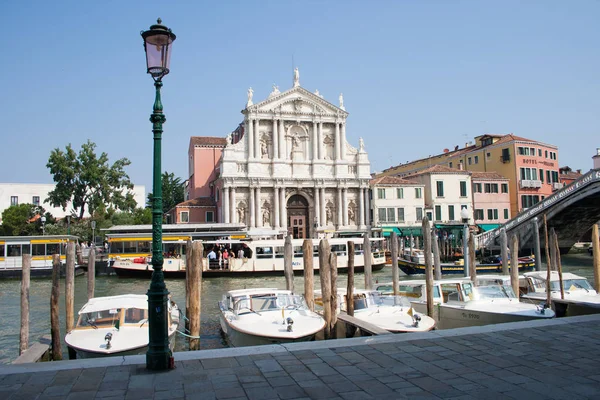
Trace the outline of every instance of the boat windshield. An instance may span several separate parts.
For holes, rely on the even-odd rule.
[[[586,290],[584,291],[594,290],[586,279],[567,279],[563,281],[563,286],[564,290],[569,291]],[[560,291],[560,281],[551,281],[551,291]]]
[[[104,328],[114,326],[119,319],[121,309],[111,309],[109,310],[95,311],[93,312],[80,314],[78,322],[76,327],[83,327]]]
[[[138,323],[142,322],[148,318],[148,310],[144,309],[134,308],[129,308],[125,310],[125,316],[124,323],[138,324]]]
[[[515,299],[517,298],[511,286],[507,285],[488,285],[486,286],[479,286],[475,288],[474,293],[473,299],[481,300],[488,299]]]
[[[275,311],[283,309],[303,309],[308,308],[303,297],[304,296],[285,294],[266,294],[264,295],[254,295],[234,299],[234,311],[237,315],[252,312],[259,313],[267,311]]]
[[[374,292],[364,293],[358,294],[354,296],[354,309],[357,310],[373,307],[378,307],[382,306],[384,307],[391,306],[410,307],[410,303],[408,299],[402,296],[382,295],[379,292],[375,291]]]

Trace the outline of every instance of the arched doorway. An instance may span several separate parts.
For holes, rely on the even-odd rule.
[[[288,234],[292,235],[292,238],[297,239],[301,239],[309,237],[309,226],[307,225],[308,217],[308,201],[301,195],[296,194],[291,196],[287,202],[288,230]]]

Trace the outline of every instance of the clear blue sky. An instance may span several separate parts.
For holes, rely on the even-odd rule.
[[[5,38],[3,42],[0,104],[2,118],[0,182],[52,182],[46,163],[51,149],[71,144],[77,149],[89,138],[113,160],[126,156],[133,162],[127,170],[133,182],[151,191],[152,135],[149,119],[154,95],[151,77],[147,75],[140,31],[148,28],[158,17],[177,34],[171,62],[171,74],[164,78],[163,102],[167,119],[163,140],[163,169],[187,179],[187,150],[190,136],[224,136],[241,122],[247,87],[253,86],[255,101],[266,98],[274,82],[284,91],[292,86],[292,56],[299,68],[301,85],[313,92],[316,88],[334,105],[342,91],[348,113],[347,138],[354,147],[363,136],[374,172],[466,142],[483,133],[511,133],[560,146],[560,164],[588,170],[600,141],[600,1],[322,1],[201,1],[2,2],[0,10]]]

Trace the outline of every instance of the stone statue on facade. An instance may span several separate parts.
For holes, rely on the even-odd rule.
[[[359,150],[360,152],[364,152],[365,151],[363,138],[361,136],[359,139]]]
[[[270,97],[272,97],[276,95],[280,94],[280,91],[277,85],[273,84],[272,87],[272,91],[269,96]]]
[[[297,67],[294,69],[293,80],[293,87],[296,87],[300,86],[299,79],[299,71]]]
[[[246,216],[246,211],[244,206],[243,203],[240,203],[237,210],[238,216],[238,223],[242,223],[245,224]]]
[[[332,202],[328,202],[326,208],[326,225],[333,225],[333,207],[331,203]]]
[[[263,226],[270,226],[270,211],[268,205],[265,205],[264,209],[263,210]]]
[[[323,97],[320,93],[318,89],[316,89],[314,93],[315,95],[321,98],[323,98]]]
[[[232,144],[232,134],[231,132],[227,134],[226,141],[226,145]]]
[[[356,216],[355,205],[354,201],[351,201],[348,205],[348,223],[351,225],[356,224],[356,220],[355,218]]]
[[[261,158],[267,158],[269,157],[268,150],[268,146],[266,142],[265,141],[261,141]]]
[[[254,104],[252,100],[253,96],[253,91],[252,87],[250,87],[247,92],[247,104],[246,106],[248,107]]]
[[[339,97],[339,108],[343,110],[345,110],[343,97],[343,93],[341,93]]]

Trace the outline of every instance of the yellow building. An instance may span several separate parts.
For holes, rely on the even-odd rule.
[[[454,150],[444,149],[443,153],[396,166],[385,170],[376,176],[404,176],[412,174],[435,165],[444,165],[452,168],[463,169],[468,171],[495,172],[509,179],[511,206],[511,218],[524,209],[530,207],[551,194],[560,187],[559,178],[558,150],[556,146],[517,136],[512,134],[504,135],[485,134],[474,138],[476,143],[462,148],[455,147]]]

